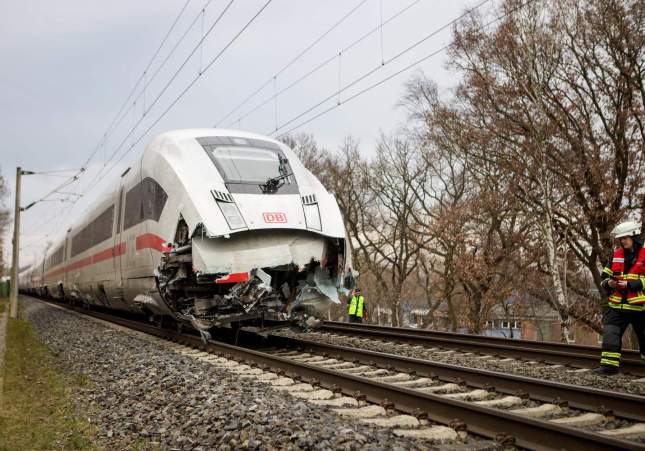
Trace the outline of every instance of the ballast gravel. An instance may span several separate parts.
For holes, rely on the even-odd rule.
[[[341,346],[350,347],[428,360],[441,363],[531,377],[539,379],[591,387],[599,389],[617,391],[641,395],[645,395],[645,382],[635,382],[635,377],[622,374],[607,376],[598,375],[587,369],[583,370],[566,367],[562,365],[552,365],[536,362],[524,362],[520,360],[500,357],[484,356],[452,350],[440,350],[438,346],[434,350],[430,350],[431,346],[425,346],[397,343],[374,339],[368,339],[346,335],[319,331],[305,332],[299,332],[291,330],[284,330],[274,334]]]
[[[251,379],[244,379],[228,370],[173,351],[167,346],[136,337],[59,309],[23,298],[22,305],[24,314],[65,368],[85,375],[89,381],[84,387],[76,387],[72,392],[78,404],[98,428],[96,449],[161,449],[165,450],[250,449],[270,450],[275,449],[296,450],[307,449],[377,450],[435,449],[431,442],[396,436],[394,429],[374,426],[336,415],[330,407],[313,405]]]

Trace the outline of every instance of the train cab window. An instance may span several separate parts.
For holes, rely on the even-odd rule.
[[[223,176],[228,182],[237,183],[264,183],[268,178],[281,176],[281,161],[276,153],[267,149],[263,149],[240,147],[219,147],[212,150],[212,154]]]
[[[148,177],[131,189],[126,193],[124,223],[123,230],[127,229],[148,219],[158,221],[165,205],[167,198],[167,194],[159,184],[153,179]]]
[[[282,194],[291,194],[298,193],[297,183],[288,160],[280,147],[273,143],[243,138],[208,137],[197,139],[217,168],[230,192],[239,193],[263,193],[261,186],[271,179],[281,178],[284,182],[275,193]]]

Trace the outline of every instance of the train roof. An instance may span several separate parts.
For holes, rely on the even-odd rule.
[[[236,137],[268,141],[281,146],[284,147],[284,144],[279,141],[261,134],[245,131],[233,129],[200,128],[199,128],[195,128],[191,129],[178,129],[165,132],[158,135],[152,140],[153,142],[161,138],[175,139],[179,140],[189,138],[195,138],[211,136]]]

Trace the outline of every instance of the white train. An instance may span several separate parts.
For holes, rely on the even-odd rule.
[[[88,212],[50,247],[39,263],[21,274],[20,288],[24,292],[113,309],[144,313],[156,319],[171,318],[181,324],[188,323],[202,331],[226,324],[255,324],[266,321],[306,321],[325,316],[332,303],[339,303],[339,293],[352,288],[354,281],[349,244],[336,200],[285,144],[266,137],[246,132],[215,129],[189,129],[168,132],[157,136],[147,147],[139,159],[121,175],[119,184],[102,196]]]

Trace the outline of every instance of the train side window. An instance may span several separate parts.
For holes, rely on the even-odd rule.
[[[47,268],[51,268],[58,265],[63,262],[63,247],[61,246],[47,258]]]
[[[100,215],[92,222],[92,235],[91,244],[92,246],[104,241],[112,237],[114,214],[114,206],[112,205]]]
[[[114,205],[112,205],[76,234],[72,239],[72,243],[71,256],[74,256],[107,239],[112,236],[112,230],[114,210]]]
[[[152,178],[146,178],[141,182],[143,195],[143,220],[150,219],[155,221],[159,220],[167,199],[167,195],[161,186]]]
[[[124,221],[123,229],[125,230],[139,223],[143,220],[143,210],[141,190],[141,184],[139,183],[126,193]]]
[[[127,192],[126,196],[124,222],[124,230],[142,222],[148,218],[158,222],[167,199],[167,194],[159,184],[153,179],[148,177]]]
[[[74,256],[82,252],[89,247],[86,243],[87,239],[87,227],[78,232],[72,239],[72,245],[71,256]]]

